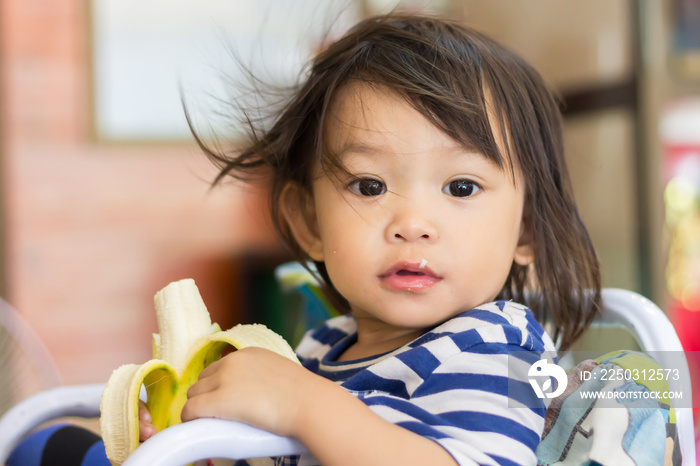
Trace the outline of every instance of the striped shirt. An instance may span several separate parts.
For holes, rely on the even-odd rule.
[[[527,368],[545,354],[550,356],[556,353],[552,341],[528,309],[513,302],[500,301],[483,305],[463,313],[428,331],[412,342],[391,352],[359,360],[338,362],[337,358],[357,340],[356,322],[350,315],[333,318],[320,327],[307,333],[296,351],[305,367],[341,385],[360,399],[382,418],[439,443],[462,465],[536,465],[535,451],[543,431],[545,408],[544,401],[536,398],[527,378]],[[312,457],[277,458],[276,464],[315,464]],[[520,363],[518,370],[513,370],[513,354]]]

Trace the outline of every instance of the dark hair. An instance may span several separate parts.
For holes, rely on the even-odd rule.
[[[540,321],[551,320],[554,340],[559,340],[561,349],[567,349],[589,325],[600,305],[600,271],[594,248],[576,207],[564,158],[561,115],[557,101],[536,71],[513,52],[481,34],[451,21],[426,16],[392,14],[365,19],[315,57],[308,76],[299,86],[271,127],[261,130],[251,125],[246,147],[228,153],[210,148],[195,134],[196,139],[205,152],[221,168],[214,185],[227,176],[248,180],[255,174],[270,174],[270,206],[273,222],[283,242],[302,260],[309,260],[295,241],[279,210],[281,191],[291,181],[311,193],[312,172],[316,164],[329,162],[341,166],[324,148],[323,127],[332,98],[338,89],[352,80],[359,80],[374,86],[384,86],[397,93],[438,128],[457,141],[480,152],[504,169],[520,166],[525,186],[525,216],[531,229],[535,259],[530,267],[513,264],[499,298],[516,300],[529,305]],[[508,142],[502,154],[488,118],[490,112]],[[332,286],[323,264],[317,264],[320,274]],[[487,100],[493,108],[487,113]]]

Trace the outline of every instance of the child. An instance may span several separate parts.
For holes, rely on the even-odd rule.
[[[453,23],[429,17],[391,15],[364,20],[315,58],[308,77],[270,129],[252,131],[248,146],[230,154],[213,152],[198,138],[203,150],[222,167],[216,183],[228,176],[243,179],[269,174],[271,214],[280,235],[301,261],[313,261],[327,285],[349,312],[308,333],[297,349],[304,368],[266,350],[249,348],[230,354],[205,369],[190,390],[182,415],[184,421],[202,417],[232,418],[300,441],[310,450],[309,458],[276,458],[277,464],[371,465],[408,464],[536,464],[535,451],[543,429],[545,406],[542,399],[533,407],[518,408],[518,400],[533,398],[527,378],[508,370],[508,353],[521,350],[536,360],[555,347],[530,310],[512,300],[524,302],[527,288],[539,321],[550,320],[554,338],[564,350],[586,329],[601,302],[598,261],[574,203],[563,156],[560,115],[556,102],[536,72],[513,53],[480,34]],[[147,411],[141,410],[142,440],[153,434]]]
[[[542,291],[542,305],[563,348],[568,347],[589,323],[599,304],[599,271],[593,248],[576,210],[564,164],[558,106],[536,72],[511,52],[475,32],[449,22],[426,17],[391,15],[365,20],[315,58],[309,77],[270,129],[252,133],[249,146],[228,156],[202,147],[222,167],[217,182],[229,175],[243,179],[265,172],[271,177],[271,211],[278,231],[300,260],[313,260],[323,278],[344,301],[350,314],[330,321],[308,334],[297,349],[306,371],[265,350],[243,350],[207,367],[191,390],[182,418],[217,417],[239,420],[279,434],[299,438],[320,464],[535,464],[535,450],[542,431],[544,409],[518,409],[507,406],[507,352],[519,349],[539,354],[555,348],[527,309],[507,299],[523,300],[526,286]]]

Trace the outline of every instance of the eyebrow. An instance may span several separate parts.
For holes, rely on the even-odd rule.
[[[341,156],[347,153],[374,154],[383,152],[383,149],[381,147],[361,142],[353,141],[348,141],[343,144],[336,152],[335,156]]]
[[[377,145],[369,144],[359,141],[347,141],[335,153],[336,156],[341,156],[347,153],[354,153],[371,155],[384,153],[388,151],[383,145]],[[456,141],[453,144],[437,147],[438,150],[455,151],[462,151],[477,155],[479,153]]]

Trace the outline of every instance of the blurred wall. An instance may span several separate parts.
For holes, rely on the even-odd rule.
[[[231,303],[236,301],[231,283],[235,277],[235,256],[249,250],[275,250],[277,244],[265,220],[259,195],[231,186],[208,191],[214,170],[194,146],[187,144],[98,144],[91,138],[90,39],[87,2],[78,0],[3,0],[0,5],[0,50],[2,133],[2,200],[4,207],[6,298],[20,311],[44,339],[67,383],[103,382],[119,364],[144,361],[150,357],[150,335],[155,329],[152,294],[173,279],[194,277],[215,316],[230,312]]]

